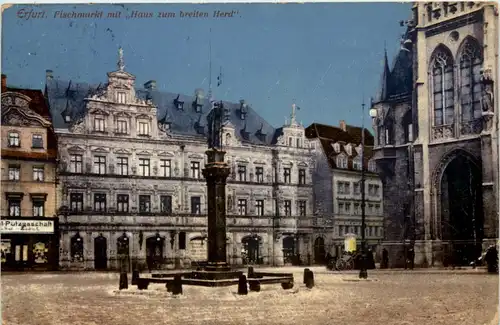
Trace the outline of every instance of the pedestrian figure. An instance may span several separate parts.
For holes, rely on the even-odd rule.
[[[374,252],[370,249],[369,248],[367,255],[367,269],[375,269],[375,263],[373,253]]]
[[[408,260],[410,269],[413,270],[414,266],[414,261],[415,255],[413,247],[412,249],[411,247],[408,251]]]
[[[485,258],[487,265],[488,274],[489,273],[497,273],[498,271],[498,252],[495,246],[493,245],[488,248]]]
[[[384,268],[388,268],[389,259],[388,255],[388,251],[384,248],[382,252],[382,263],[381,268],[386,269]]]

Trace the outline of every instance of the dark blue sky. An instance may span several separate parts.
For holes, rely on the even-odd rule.
[[[138,86],[151,79],[156,80],[158,89],[193,95],[195,87],[208,89],[209,61],[209,39],[212,38],[212,61],[214,93],[216,98],[233,101],[244,99],[274,126],[279,127],[290,114],[293,101],[299,106],[298,119],[306,126],[313,122],[337,125],[342,118],[351,124],[361,124],[361,101],[364,92],[366,102],[376,94],[382,69],[384,45],[386,41],[390,62],[399,49],[399,37],[403,31],[398,22],[410,16],[410,3],[311,3],[307,4],[226,4],[62,5],[14,6],[4,11],[2,29],[2,73],[8,74],[8,85],[44,89],[45,69],[53,69],[55,77],[93,83],[106,82],[106,72],[116,70],[117,50],[120,44],[124,50],[126,69],[137,77]],[[111,12],[121,11],[122,18],[84,19],[53,18],[56,11],[86,12],[103,11],[104,17]],[[24,8],[24,14],[29,10],[45,11],[45,18],[19,19],[19,11]],[[210,18],[179,18],[179,11],[191,12],[196,10],[209,13]],[[213,10],[238,11],[232,18],[212,18]],[[155,18],[125,19],[134,11],[155,13]],[[157,12],[175,12],[176,18],[156,18]],[[216,78],[222,65],[224,83],[216,89]]]

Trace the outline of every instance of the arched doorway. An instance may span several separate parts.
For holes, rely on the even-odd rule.
[[[164,246],[165,238],[160,236],[161,235],[157,234],[153,237],[146,238],[146,257],[147,263],[149,270],[160,269],[163,263],[164,257]]]
[[[96,270],[103,270],[107,269],[107,240],[104,236],[100,235],[94,239],[94,266]]]
[[[326,262],[326,254],[325,245],[323,237],[319,237],[315,239],[314,248],[314,260],[316,264],[325,264]]]
[[[448,163],[442,173],[440,187],[440,209],[441,215],[439,229],[441,233],[441,239],[448,244],[445,256],[445,264],[451,263],[455,265],[467,265],[480,256],[483,236],[483,215],[482,192],[482,178],[480,166],[472,157],[460,151],[450,158]]]
[[[288,236],[283,238],[283,255],[284,263],[287,264],[295,264],[295,238],[292,236]]]
[[[244,254],[242,254],[243,264],[262,264],[262,258],[260,252],[260,248],[261,238],[256,235],[245,236],[242,240],[242,249]]]

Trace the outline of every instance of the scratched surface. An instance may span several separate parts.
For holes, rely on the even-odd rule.
[[[316,287],[311,290],[302,285],[302,268],[279,268],[280,272],[293,272],[297,283],[292,290],[284,290],[278,285],[263,285],[260,293],[250,292],[248,296],[237,296],[237,286],[222,288],[205,288],[184,286],[184,295],[174,298],[161,284],[151,285],[147,291],[140,291],[130,285],[128,290],[118,291],[118,275],[113,273],[34,274],[2,275],[2,309],[4,325],[87,324],[179,324],[367,324],[399,325],[410,324],[491,325],[498,305],[498,276],[478,275],[485,270],[447,271],[369,271],[369,278],[375,281],[361,282],[344,280],[357,280],[356,272],[339,274],[318,267],[312,269],[315,273]]]

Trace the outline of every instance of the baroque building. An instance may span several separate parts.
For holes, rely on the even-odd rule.
[[[49,110],[42,91],[38,90],[7,87],[7,77],[2,74],[2,115],[1,180],[2,184],[1,193],[1,264],[2,270],[13,269],[17,270],[58,269],[59,249],[58,219],[56,217],[56,208],[59,202],[56,189],[57,179],[57,145]]]
[[[375,161],[372,159],[373,137],[368,130],[364,128],[365,138],[364,154],[362,158],[362,128],[348,125],[343,120],[338,127],[314,123],[305,129],[306,136],[314,147],[319,148],[315,152],[315,165],[313,179],[313,189],[316,211],[315,226],[318,227],[317,233],[323,235],[315,240],[315,256],[321,256],[321,249],[333,257],[340,257],[344,249],[344,240],[346,235],[356,235],[358,247],[361,242],[361,169],[365,167],[365,210],[366,222],[365,235],[367,247],[375,251],[383,237],[384,220],[383,215],[383,199],[382,183],[376,171]]]
[[[498,74],[498,4],[486,2],[419,2],[414,4],[412,19],[400,23],[407,28],[402,39],[401,48],[390,69],[386,55],[379,95],[373,100],[371,112],[375,134],[374,157],[384,185],[385,247],[389,252],[389,265],[397,268],[404,264],[406,248],[413,246],[416,254],[415,263],[422,266],[430,265],[467,264],[480,255],[480,250],[498,238],[498,114],[494,104],[497,92],[494,82]]]
[[[150,269],[184,267],[207,259],[206,206],[206,182],[202,175],[206,157],[206,117],[210,111],[212,102],[198,88],[193,96],[157,91],[155,81],[148,81],[141,90],[135,84],[135,77],[124,69],[123,56],[121,48],[117,71],[108,73],[107,83],[95,86],[54,79],[51,70],[47,71],[46,88],[59,144],[61,198],[60,221],[62,250],[60,263],[63,268],[102,269],[117,267],[117,254],[128,254],[131,262]],[[280,128],[272,128],[245,100],[236,103],[222,102],[227,115],[222,134],[226,159],[232,170],[227,183],[227,220],[228,262],[234,264],[268,264],[307,263],[311,261],[313,196],[312,187],[313,150],[304,136],[304,128],[295,120],[295,105],[292,109],[291,121]]]

